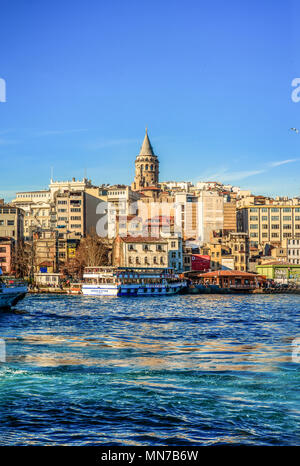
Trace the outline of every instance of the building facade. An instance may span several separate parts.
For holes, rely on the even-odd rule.
[[[294,264],[300,264],[300,239],[288,239],[287,244],[287,259],[289,263]]]
[[[1,203],[0,206],[0,237],[10,237],[17,241],[23,238],[24,213],[23,210],[13,205]]]
[[[267,243],[275,245],[280,245],[284,239],[295,239],[300,238],[300,205],[282,204],[264,204],[262,205],[252,205],[238,209],[237,220],[238,218],[238,231],[243,232],[248,232],[249,234],[251,245],[257,246]]]
[[[113,265],[120,267],[143,267],[160,268],[171,267],[178,271],[182,271],[182,253],[181,238],[175,237],[164,238],[142,237],[122,237],[118,236],[115,240],[113,246]]]
[[[12,270],[12,260],[14,245],[14,239],[10,237],[0,237],[0,268],[1,268],[4,275],[6,274],[10,274]]]

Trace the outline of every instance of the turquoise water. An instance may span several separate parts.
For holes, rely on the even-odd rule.
[[[155,298],[92,298],[77,296],[33,295],[25,298],[14,311],[0,313],[0,337],[6,341],[6,362],[0,364],[0,445],[216,445],[225,444],[248,445],[300,445],[299,415],[300,405],[299,387],[300,375],[300,364],[292,361],[292,340],[300,335],[300,295],[223,296],[219,295],[193,295]]]

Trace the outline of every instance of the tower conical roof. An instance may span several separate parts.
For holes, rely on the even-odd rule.
[[[146,127],[146,133],[144,139],[139,155],[144,155],[153,156],[155,155],[151,144],[148,136],[147,129]]]

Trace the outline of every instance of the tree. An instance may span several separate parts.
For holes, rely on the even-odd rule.
[[[110,248],[109,241],[106,239],[98,236],[94,229],[81,240],[76,252],[75,258],[69,260],[64,264],[63,268],[63,272],[70,276],[74,276],[74,275],[82,277],[83,272],[85,267],[102,266],[109,265],[110,259]]]
[[[12,255],[12,269],[14,273],[17,278],[23,278],[27,276],[30,276],[33,271],[34,253],[32,243],[24,242],[24,240],[19,240],[15,243]]]

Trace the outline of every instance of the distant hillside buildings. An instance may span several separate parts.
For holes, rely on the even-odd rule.
[[[35,247],[34,264],[35,272],[48,270],[56,274],[66,262],[75,257],[77,248],[81,240],[94,229],[99,236],[107,238],[111,246],[111,256],[114,264],[128,267],[145,266],[168,266],[180,271],[188,271],[202,262],[194,258],[202,255],[209,258],[210,270],[226,270],[255,271],[256,266],[272,260],[300,264],[300,199],[277,198],[273,199],[263,196],[255,196],[249,191],[214,181],[199,181],[195,185],[188,181],[159,181],[159,158],[155,155],[147,130],[139,153],[135,159],[133,182],[130,186],[120,184],[95,186],[89,179],[65,181],[55,181],[51,179],[48,189],[36,191],[19,192],[10,204],[0,203],[0,264],[5,272],[11,273],[11,260],[7,251],[12,252],[21,239]]]

